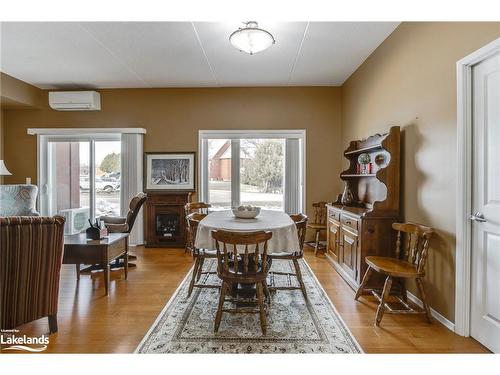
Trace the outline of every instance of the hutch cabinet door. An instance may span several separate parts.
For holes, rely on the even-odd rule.
[[[340,224],[330,219],[328,222],[327,240],[328,250],[328,254],[335,262],[339,263],[340,259],[339,260],[340,251],[339,253],[340,247]]]
[[[357,265],[357,255],[358,239],[358,235],[343,228],[341,234],[342,240],[342,251],[341,266],[352,279],[356,281]]]

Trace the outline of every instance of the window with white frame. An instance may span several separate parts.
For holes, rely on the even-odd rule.
[[[305,186],[304,182],[305,170],[305,130],[281,130],[229,131],[199,130],[200,179],[200,199],[211,204],[214,209],[226,209],[242,205],[252,205],[259,206],[265,209],[280,210],[289,213],[303,212],[304,208]]]

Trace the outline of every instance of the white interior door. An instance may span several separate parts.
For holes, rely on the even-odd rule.
[[[494,352],[500,353],[500,54],[496,54],[472,68],[473,132],[473,164],[472,235],[471,328],[471,336]]]

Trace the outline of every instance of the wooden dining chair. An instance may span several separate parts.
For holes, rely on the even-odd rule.
[[[219,230],[212,232],[212,237],[215,241],[218,264],[217,273],[222,283],[214,327],[214,332],[218,332],[223,312],[232,313],[259,313],[262,334],[266,336],[267,328],[266,306],[264,301],[267,288],[266,280],[268,275],[271,261],[267,254],[268,242],[272,236],[271,232],[262,231],[254,232],[231,232]],[[256,290],[256,303],[258,309],[248,306],[250,301],[238,299],[238,292],[228,299],[225,297],[239,285],[255,284]],[[234,308],[224,308],[226,302],[236,303]]]
[[[326,223],[327,213],[326,206],[326,202],[322,201],[321,202],[312,203],[313,209],[313,221],[307,224],[307,228],[315,231],[315,240],[311,241],[306,241],[305,243],[310,246],[314,248],[314,255],[316,256],[318,251],[327,247],[320,244],[320,235],[322,231],[326,231],[327,227]]]
[[[392,228],[397,231],[396,254],[395,258],[387,257],[369,256],[365,258],[368,268],[358,289],[355,298],[356,301],[366,290],[365,288],[373,271],[383,274],[386,277],[382,293],[380,294],[372,288],[371,293],[379,300],[379,305],[377,311],[375,325],[379,325],[386,310],[390,313],[415,313],[426,314],[428,321],[431,322],[432,318],[430,308],[427,302],[423,284],[423,278],[425,274],[425,267],[429,249],[429,242],[433,232],[432,228],[423,225],[407,222],[409,223],[393,223]],[[405,281],[410,278],[416,280],[423,306],[423,310],[415,310],[407,303],[407,294]],[[396,297],[403,305],[406,309],[396,310],[392,309],[387,303],[394,278],[400,281],[401,296]]]
[[[211,205],[207,203],[203,202],[191,202],[185,204],[184,209],[186,216],[192,213],[196,212],[202,214],[208,214],[208,209],[211,208]]]
[[[191,239],[190,230],[187,222],[187,218],[189,214],[196,213],[208,215],[208,210],[211,206],[210,204],[203,202],[190,202],[185,204],[184,209],[186,220],[186,227],[187,239],[185,248],[185,252],[189,251],[193,251],[193,247],[194,243],[192,243]]]
[[[299,251],[295,252],[291,252],[273,253],[269,254],[269,258],[273,261],[291,260],[294,266],[295,273],[282,272],[278,271],[270,271],[270,283],[269,290],[273,291],[278,290],[293,290],[300,289],[305,299],[307,300],[307,294],[304,282],[303,281],[298,260],[303,258],[304,253],[303,252],[305,238],[306,234],[308,217],[303,214],[294,214],[289,216],[294,222],[296,226],[298,235]],[[288,285],[284,286],[276,286],[275,279],[275,275],[284,275],[288,281]],[[290,277],[296,277],[299,286],[295,286],[293,285]]]
[[[196,240],[196,236],[199,222],[208,215],[206,214],[196,213],[192,213],[187,216],[187,222],[189,230],[188,232],[192,245],[192,255],[194,259],[194,263],[191,280],[189,285],[187,297],[190,297],[194,288],[220,288],[220,285],[216,284],[209,284],[208,279],[210,274],[215,274],[218,272],[207,270],[209,271],[203,271],[203,267],[205,259],[213,259],[217,258],[216,251],[204,249],[200,249],[195,246]],[[205,279],[200,282],[203,275]]]

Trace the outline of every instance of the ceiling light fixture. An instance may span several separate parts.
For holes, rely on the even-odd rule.
[[[246,27],[240,28],[231,34],[229,38],[231,44],[240,51],[245,52],[251,55],[265,50],[275,43],[275,39],[271,33],[258,27],[258,23],[254,21],[244,22],[245,26]]]

